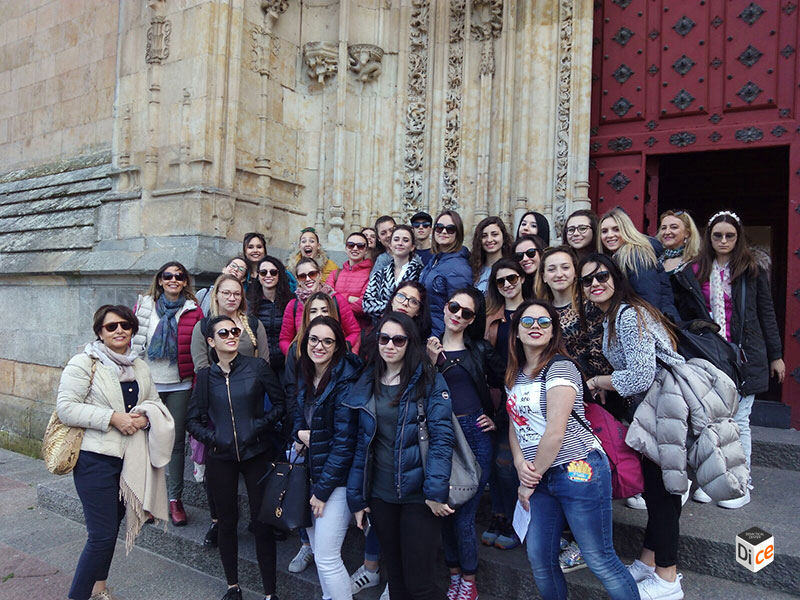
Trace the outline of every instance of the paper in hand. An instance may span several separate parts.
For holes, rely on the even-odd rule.
[[[527,533],[531,517],[530,511],[523,508],[519,501],[517,501],[514,512],[513,519],[513,528],[520,541],[523,542]]]

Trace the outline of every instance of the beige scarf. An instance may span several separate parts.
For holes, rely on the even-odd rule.
[[[149,513],[156,519],[157,524],[166,529],[169,516],[168,507],[168,498],[164,468],[169,463],[174,443],[175,431],[173,418],[167,408],[161,402],[145,401],[132,409],[132,413],[145,414],[149,420],[149,427],[138,431],[129,438],[123,457],[123,463],[120,481],[120,498],[124,501],[126,508],[126,552],[129,553]]]

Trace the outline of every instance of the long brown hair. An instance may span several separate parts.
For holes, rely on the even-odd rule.
[[[571,301],[573,308],[577,310],[577,294],[576,290],[578,277],[578,260],[573,248],[567,245],[559,245],[561,246],[551,247],[544,251],[540,259],[540,266],[536,273],[535,292],[537,298],[541,298],[551,303],[554,302],[554,295],[549,285],[544,281],[545,265],[547,259],[555,254],[562,253],[566,254],[572,262],[575,273],[575,279],[573,282],[571,292]]]
[[[517,334],[519,328],[520,320],[528,308],[535,306],[539,306],[545,309],[551,319],[552,336],[543,353],[541,359],[532,374],[534,378],[555,355],[560,354],[568,356],[564,341],[558,313],[550,303],[542,300],[530,300],[523,303],[513,314],[509,327],[509,348],[507,366],[505,376],[505,384],[508,389],[512,388],[521,369],[526,365],[523,345]]]
[[[499,291],[495,280],[500,269],[508,269],[513,271],[520,276],[522,289],[521,290],[524,299],[524,289],[526,282],[527,276],[520,264],[515,260],[511,258],[502,258],[493,265],[490,275],[486,295],[486,310],[487,316],[492,314],[505,307],[505,298]]]
[[[485,218],[477,224],[474,232],[469,262],[472,269],[473,281],[477,281],[486,260],[486,253],[482,245],[482,237],[484,229],[490,225],[496,225],[500,230],[502,236],[501,257],[506,258],[510,256],[513,241],[503,221],[498,216],[491,216]]]
[[[434,254],[459,252],[463,245],[464,237],[464,229],[463,222],[460,216],[457,212],[450,210],[443,210],[436,218],[433,225],[434,229],[436,225],[443,216],[448,216],[452,219],[453,223],[457,228],[454,241],[448,247],[440,247],[436,241],[434,230],[433,234],[432,249]]]
[[[717,258],[711,242],[711,237],[714,226],[720,223],[729,223],[735,228],[737,235],[736,243],[729,258],[731,281],[741,276],[754,277],[758,276],[758,265],[747,244],[741,223],[735,214],[727,211],[715,215],[710,219],[704,235],[700,250],[696,260],[698,267],[697,278],[699,282],[707,282],[711,274],[713,261]]]
[[[296,357],[299,358],[301,354],[301,346],[300,341],[304,336],[308,328],[311,317],[308,309],[313,301],[318,300],[322,300],[327,305],[329,316],[339,321],[339,316],[338,305],[332,296],[324,292],[316,292],[309,296],[303,306],[303,311],[300,328],[298,330],[293,342],[297,342],[296,349]]]
[[[313,402],[315,397],[324,391],[330,380],[332,370],[344,358],[347,351],[347,345],[341,325],[336,319],[328,316],[318,316],[311,321],[301,340],[300,346],[302,350],[299,362],[300,372],[302,379],[303,388],[306,392],[305,402]],[[315,366],[308,354],[308,340],[310,336],[310,330],[317,325],[326,325],[334,332],[335,349],[331,360],[317,386],[314,386]]]

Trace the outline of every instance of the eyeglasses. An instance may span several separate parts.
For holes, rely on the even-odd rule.
[[[296,277],[299,282],[303,282],[308,279],[315,280],[320,275],[320,271],[316,270],[314,271],[310,271],[307,273],[300,274],[299,272]]]
[[[111,333],[115,332],[120,326],[123,331],[130,331],[132,328],[132,324],[127,321],[117,321],[119,322],[109,323],[102,326],[102,327],[106,332]]]
[[[164,281],[169,281],[173,279],[173,278],[177,281],[186,281],[186,274],[180,272],[176,273],[168,272],[163,272],[161,275],[161,279]]]
[[[725,241],[729,240],[734,241],[737,239],[737,233],[728,233],[714,232],[711,237],[716,241]]]
[[[591,286],[594,279],[601,284],[605,283],[609,280],[610,276],[610,271],[600,271],[578,278],[581,284],[585,289]]]
[[[242,330],[237,327],[231,327],[230,329],[226,328],[222,328],[217,330],[216,335],[223,339],[228,339],[229,336],[232,336],[234,338],[239,338],[241,334]]]
[[[320,344],[326,349],[330,349],[333,345],[335,343],[335,339],[331,338],[319,338],[313,335],[308,337],[308,344],[309,348],[313,348]]]
[[[361,242],[346,242],[346,248],[349,250],[356,248],[359,250],[363,250],[366,246],[368,244]]]
[[[396,348],[401,348],[407,343],[408,337],[404,335],[400,335],[390,336],[384,333],[378,333],[378,344],[382,346],[389,345],[387,344],[391,341]]]
[[[414,228],[421,228],[426,229],[431,227],[432,225],[430,222],[426,221],[415,221],[417,222],[412,222],[411,225]]]
[[[258,274],[262,277],[266,277],[268,275],[274,277],[278,275],[279,273],[278,269],[273,268],[271,269],[265,269],[259,270]]]
[[[572,226],[566,227],[566,235],[570,236],[574,235],[576,232],[582,235],[586,233],[591,228],[590,225],[584,225]]]
[[[461,306],[458,302],[452,301],[447,304],[448,311],[452,313],[450,314],[457,315],[461,310],[461,314],[463,318],[468,320],[473,318],[475,315],[475,311]]]
[[[227,268],[241,273],[246,271],[246,267],[240,266],[235,263],[231,263],[227,266]]]
[[[450,235],[456,234],[457,230],[456,225],[450,224],[452,225],[437,224],[434,228],[435,232],[440,234],[444,232]]]
[[[395,294],[395,298],[402,304],[408,305],[412,307],[418,307],[422,304],[418,299],[414,298],[402,293],[403,292],[399,292]]]
[[[552,324],[552,318],[544,316],[536,317],[529,316],[521,317],[519,322],[522,327],[526,329],[531,329],[536,322],[541,329],[548,329]]]
[[[536,248],[530,248],[522,252],[515,252],[514,257],[517,262],[520,262],[526,257],[533,259],[536,255],[539,249]]]
[[[220,290],[218,293],[227,298],[233,297],[235,299],[239,299],[243,296],[241,292],[235,292],[228,290]]]
[[[497,277],[495,281],[498,288],[506,287],[506,282],[510,285],[516,285],[519,280],[520,276],[517,274],[512,274],[505,277]]]

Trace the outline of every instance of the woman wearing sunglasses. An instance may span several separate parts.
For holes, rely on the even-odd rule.
[[[536,276],[540,263],[541,256],[546,246],[542,239],[535,235],[525,235],[516,239],[512,249],[513,251],[512,258],[519,263],[525,273],[526,277],[522,290],[525,300],[534,298],[534,287]]]
[[[596,252],[596,240],[598,237],[598,217],[593,211],[586,209],[579,209],[570,214],[565,223],[562,233],[562,240],[572,248],[579,260],[592,253]]]
[[[347,340],[354,352],[358,351],[360,336],[360,330],[349,302],[338,294],[335,290],[321,280],[322,273],[314,260],[310,258],[304,257],[296,265],[296,275],[298,286],[295,292],[296,297],[288,302],[284,311],[280,335],[280,348],[284,355],[288,353],[290,345],[295,341],[302,321],[304,306],[308,298],[316,292],[323,292],[333,297],[338,307],[339,319]]]
[[[437,373],[426,356],[425,347],[410,317],[401,313],[390,313],[380,320],[376,334],[378,350],[365,364],[364,371],[352,390],[347,405],[358,411],[358,429],[356,453],[347,483],[347,499],[359,527],[364,528],[369,522],[377,533],[388,577],[390,598],[438,600],[442,597],[435,586],[435,562],[442,524],[439,518],[454,513],[447,503],[454,437],[452,429],[450,395],[443,377]],[[418,400],[423,404],[429,437],[427,460],[424,465],[420,455]]]
[[[321,281],[325,282],[330,274],[340,267],[328,257],[319,239],[319,236],[314,227],[307,227],[301,230],[301,234],[298,243],[298,251],[289,257],[286,264],[290,273],[296,273],[297,268],[302,259],[313,259],[321,272]]]
[[[614,600],[639,600],[635,582],[615,553],[612,536],[611,474],[608,459],[593,436],[580,422],[586,422],[583,404],[583,380],[578,368],[566,355],[558,315],[548,302],[533,300],[523,304],[512,318],[513,337],[505,379],[508,397],[507,410],[513,423],[510,442],[520,481],[518,496],[522,508],[531,512],[526,540],[528,556],[537,587],[542,597],[550,599],[567,599],[566,581],[558,563],[560,534],[567,522],[583,550],[589,567]]]
[[[427,355],[444,378],[450,391],[452,409],[481,468],[481,478],[478,489],[483,491],[490,476],[493,459],[493,447],[495,406],[490,395],[490,388],[502,389],[505,364],[488,341],[482,339],[485,328],[485,302],[483,294],[474,288],[465,288],[454,293],[445,306],[445,332],[441,338],[432,337],[427,340]],[[450,572],[450,585],[447,595],[448,600],[473,600],[477,599],[476,575],[478,563],[478,546],[475,528],[475,518],[482,494],[478,493],[443,521],[443,539],[445,560]]]
[[[515,239],[525,236],[532,235],[538,236],[543,242],[545,247],[549,245],[550,241],[550,226],[546,217],[540,213],[533,211],[527,211],[522,217],[518,225]]]
[[[116,543],[120,523],[131,498],[128,494],[121,497],[120,479],[125,461],[135,462],[138,457],[126,455],[131,437],[151,424],[143,408],[148,405],[165,411],[154,386],[148,366],[131,347],[131,339],[138,331],[138,321],[129,307],[103,305],[94,313],[93,330],[98,340],[86,345],[82,352],[71,358],[64,370],[58,387],[57,410],[60,420],[68,426],[84,428],[84,434],[77,462],[72,472],[76,490],[82,502],[88,538],[79,559],[68,596],[72,600],[87,600],[91,598],[110,598],[105,586]],[[172,451],[173,424],[170,419],[162,426],[157,437],[146,429],[152,462],[158,464],[157,455],[165,457],[161,467],[153,470],[152,489],[165,489],[163,467]],[[152,505],[143,506],[165,523],[167,518],[167,498],[163,497]],[[158,440],[165,440],[158,452]],[[145,460],[137,463],[147,469]],[[128,528],[133,527],[129,517]]]
[[[638,296],[614,260],[606,255],[592,254],[580,261],[579,309],[587,299],[604,313],[603,351],[613,370],[609,373],[591,377],[587,383],[590,391],[603,390],[614,391],[630,401],[634,408],[640,403],[654,382],[660,364],[675,365],[684,363],[684,358],[675,351],[676,343],[671,322],[658,310]],[[642,598],[682,598],[681,578],[676,569],[682,499],[681,494],[670,494],[665,488],[661,466],[643,456],[644,495],[648,517],[642,553],[628,568],[638,585]],[[578,539],[586,556],[588,551]]]
[[[402,224],[394,226],[389,243],[389,252],[393,260],[384,267],[374,269],[370,277],[364,296],[363,309],[374,321],[378,320],[385,310],[393,293],[401,281],[417,281],[423,269],[423,264],[421,260],[415,253],[415,242],[414,231],[410,226]]]
[[[194,368],[191,351],[191,339],[194,326],[204,316],[196,301],[188,272],[180,262],[172,261],[163,265],[155,275],[147,295],[139,296],[134,310],[138,321],[138,331],[133,337],[132,343],[135,351],[147,362],[160,397],[169,410],[175,423],[175,437],[173,453],[168,468],[168,491],[172,524],[179,526],[187,525],[187,518],[182,503],[185,456],[185,435],[184,422],[192,387]]]
[[[472,269],[469,263],[469,251],[463,246],[464,229],[462,219],[455,211],[445,210],[436,219],[433,230],[434,236],[432,247],[434,255],[431,261],[424,267],[419,280],[427,288],[433,325],[432,330],[433,335],[442,335],[444,328],[444,305],[454,290],[472,286]]]
[[[348,349],[340,323],[330,316],[318,316],[311,321],[299,344],[301,351],[297,382],[297,404],[294,416],[293,436],[298,452],[307,450],[311,476],[311,493],[312,527],[306,530],[313,553],[322,590],[322,597],[331,600],[352,599],[352,587],[349,575],[341,557],[341,548],[351,517],[346,498],[346,485],[356,443],[357,415],[346,406],[352,386],[360,371],[360,361]]]
[[[371,320],[362,307],[363,301],[373,263],[371,259],[367,257],[368,251],[368,240],[362,233],[354,232],[349,235],[345,244],[346,251],[348,258],[343,264],[341,268],[332,272],[328,277],[326,283],[350,303],[354,315],[359,325],[363,329],[371,324]]]
[[[482,220],[475,228],[470,256],[470,262],[472,269],[475,288],[486,294],[489,284],[489,277],[492,267],[499,259],[509,257],[511,253],[512,240],[502,220],[498,217],[491,216]]]
[[[218,361],[199,371],[186,418],[186,428],[193,437],[208,447],[205,471],[208,489],[215,505],[219,522],[218,547],[228,587],[222,600],[241,600],[242,593],[238,583],[238,482],[241,473],[245,483],[254,533],[257,559],[266,598],[271,598],[276,590],[276,547],[272,529],[261,525],[257,519],[262,499],[261,479],[265,476],[269,462],[275,459],[275,439],[277,425],[284,413],[284,393],[278,379],[265,360],[241,354],[239,348],[242,331],[230,317],[222,315],[209,320],[206,341],[214,351]],[[271,408],[265,412],[264,396],[269,395]]]
[[[236,256],[231,258],[222,270],[222,274],[228,274],[233,276],[243,282],[248,275],[248,265],[246,259],[240,256]],[[196,294],[197,302],[203,312],[206,316],[210,314],[211,296],[211,287],[200,289]]]
[[[284,356],[280,348],[279,340],[284,312],[287,304],[294,296],[290,289],[288,275],[282,262],[273,256],[266,255],[259,265],[257,282],[248,289],[247,296],[248,312],[259,320],[263,326],[266,334],[269,350],[270,365],[279,378],[284,382]]]

